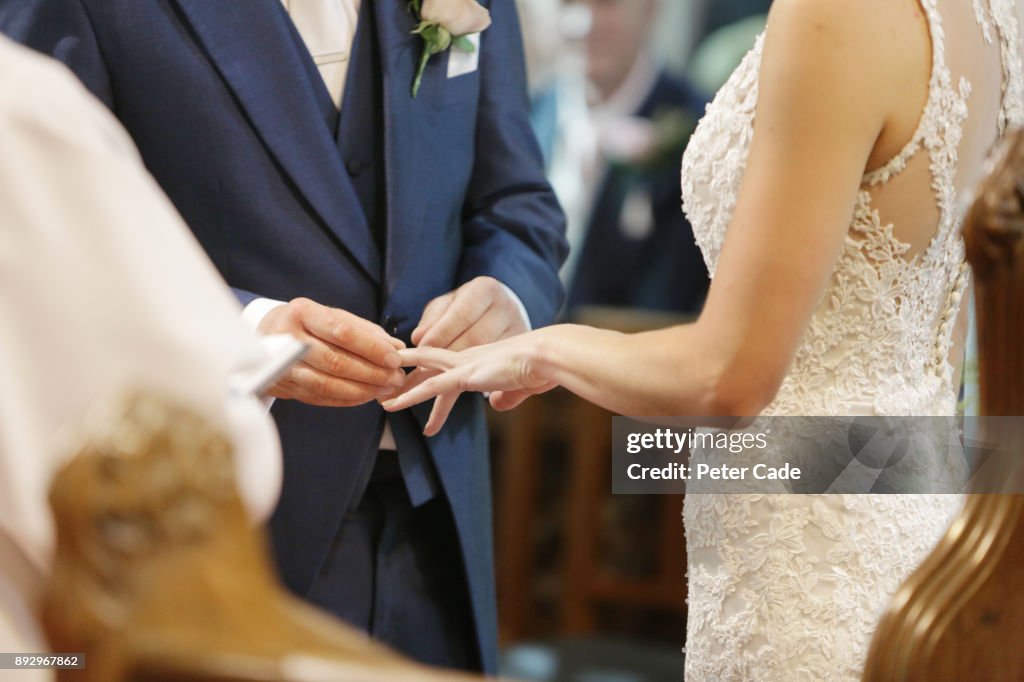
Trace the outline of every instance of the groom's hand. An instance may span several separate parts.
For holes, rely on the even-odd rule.
[[[412,342],[418,346],[430,346],[456,351],[496,341],[528,331],[529,327],[518,301],[507,287],[492,277],[481,276],[472,280],[453,291],[432,300],[426,307],[420,322],[412,334]]]
[[[259,333],[287,333],[308,344],[310,349],[303,362],[295,366],[267,392],[273,397],[298,400],[313,405],[337,407],[354,406],[391,395],[404,384],[405,374],[400,368],[398,349],[404,348],[404,343],[390,336],[379,326],[346,311],[321,305],[308,299],[298,298],[267,313],[258,326]]]

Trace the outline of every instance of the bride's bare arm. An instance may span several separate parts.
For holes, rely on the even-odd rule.
[[[820,0],[781,0],[773,7],[763,53],[756,124],[742,185],[704,311],[696,323],[633,336],[573,325],[558,325],[452,357],[428,348],[406,351],[406,361],[450,371],[411,390],[389,406],[396,410],[430,396],[455,390],[500,391],[492,400],[499,408],[514,405],[526,394],[558,384],[614,412],[633,415],[755,415],[774,397],[790,365],[799,342],[827,286],[846,236],[863,174],[877,153],[887,127],[904,112],[921,112],[916,90],[907,87],[908,71],[922,64],[904,58],[909,49],[906,27],[914,34],[913,2]],[[894,11],[906,11],[906,24],[884,22]],[[925,69],[915,82],[927,81],[927,59],[921,60]]]

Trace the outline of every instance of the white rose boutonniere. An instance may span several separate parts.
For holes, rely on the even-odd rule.
[[[474,51],[475,46],[465,37],[470,34],[481,32],[490,26],[491,21],[489,12],[475,0],[410,0],[409,5],[410,9],[419,22],[413,33],[417,34],[425,41],[412,87],[412,96],[416,97],[420,87],[425,68],[431,56],[447,50],[453,45],[468,52]]]

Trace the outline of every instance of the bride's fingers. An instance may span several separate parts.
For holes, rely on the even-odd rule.
[[[419,385],[390,400],[385,401],[381,403],[385,410],[392,412],[403,410],[440,395],[461,390],[458,377],[452,372],[446,372],[430,378]]]
[[[554,383],[550,383],[537,388],[506,391],[496,391],[491,394],[489,400],[491,405],[495,410],[502,411],[507,411],[516,408],[532,396],[541,394],[551,390],[558,385]]]
[[[403,367],[423,367],[431,369],[444,370],[450,369],[455,366],[457,353],[440,348],[428,347],[417,347],[398,351]]]
[[[429,379],[439,375],[441,371],[422,368],[418,368],[406,375],[406,380],[403,386],[396,391],[394,395],[388,397],[393,400],[400,397],[410,390],[417,387]],[[387,401],[380,401],[382,404]]]
[[[424,435],[429,437],[435,435],[440,432],[447,420],[461,392],[456,392],[439,395],[436,399],[429,418],[424,430]]]
[[[489,402],[493,409],[500,411],[506,411],[514,409],[524,402],[530,396],[520,391],[498,391],[490,394],[489,398]]]

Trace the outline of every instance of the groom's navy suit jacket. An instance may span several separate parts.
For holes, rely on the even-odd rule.
[[[477,71],[447,79],[447,53],[430,59],[417,99],[409,93],[422,44],[404,0],[373,0],[377,49],[374,87],[353,98],[352,73],[344,107],[354,107],[351,124],[369,125],[381,139],[377,159],[360,129],[340,130],[338,113],[279,0],[0,0],[0,31],[66,63],[94,94],[112,109],[131,134],[146,163],[243,304],[257,296],[288,300],[301,295],[378,322],[407,342],[428,301],[480,275],[493,276],[519,295],[535,327],[551,322],[562,301],[557,271],[565,255],[563,216],[543,174],[541,156],[529,125],[520,32],[513,0],[495,0],[491,6],[493,25],[482,34]],[[494,670],[496,659],[489,469],[482,400],[464,396],[442,433],[427,441],[421,434],[428,407],[387,417],[376,403],[348,409],[321,408],[280,400],[273,409],[285,449],[285,489],[270,527],[282,577],[294,592],[306,594],[347,509],[353,505],[372,468],[385,418],[389,419],[400,450],[415,450],[429,460],[450,503],[461,543],[484,668]],[[376,105],[364,95],[376,88],[381,101]],[[359,73],[365,87],[368,65]]]

